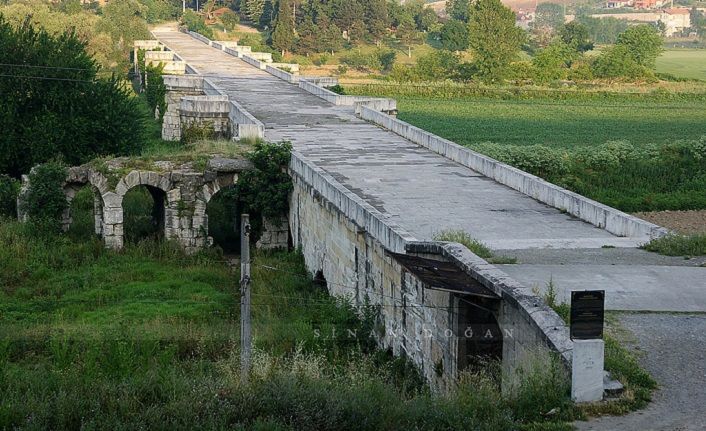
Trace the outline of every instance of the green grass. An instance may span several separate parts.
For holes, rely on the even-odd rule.
[[[410,363],[375,348],[369,335],[375,327],[376,308],[367,307],[358,315],[346,301],[329,297],[326,291],[311,280],[298,253],[254,254],[252,267],[254,356],[249,384],[241,384],[239,350],[238,266],[228,267],[217,250],[186,257],[175,244],[149,241],[130,244],[121,252],[106,251],[97,239],[90,238],[90,228],[67,235],[44,235],[16,222],[0,219],[0,429],[307,429],[318,430],[475,429],[498,430],[535,429],[569,429],[565,422],[578,416],[567,397],[567,379],[556,364],[526,370],[516,396],[502,397],[495,369],[464,374],[458,386],[442,394],[431,393]],[[325,336],[335,330],[338,335],[357,330],[359,337]],[[561,414],[548,418],[543,414],[557,407]]]
[[[626,140],[635,145],[657,144],[676,139],[696,139],[706,134],[706,112],[703,101],[674,101],[646,102],[638,101],[620,102],[596,100],[500,100],[485,98],[475,98],[439,101],[431,98],[398,97],[399,118],[460,144],[470,146],[485,142],[519,145],[543,145],[560,148],[588,147],[614,140]]]
[[[695,256],[706,256],[706,234],[688,236],[680,235],[670,235],[655,239],[642,247],[646,250],[669,256],[684,256],[688,257]]]
[[[693,79],[706,80],[706,49],[667,49],[657,60],[657,73],[667,73],[682,78],[689,78]]]
[[[499,264],[514,264],[518,262],[514,257],[501,256],[496,256],[490,248],[482,242],[471,237],[467,232],[460,230],[444,230],[434,235],[434,240],[460,243],[465,246],[476,255],[486,260],[490,263]]]

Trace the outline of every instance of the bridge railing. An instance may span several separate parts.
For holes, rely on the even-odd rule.
[[[478,172],[496,181],[550,206],[564,211],[580,219],[620,237],[642,238],[646,240],[667,235],[668,230],[553,184],[538,177],[457,144],[374,109],[361,105],[359,112],[361,118],[383,127],[413,142]]]

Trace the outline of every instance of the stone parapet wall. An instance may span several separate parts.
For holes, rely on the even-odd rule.
[[[373,109],[362,106],[359,111],[360,117],[383,127],[415,143],[431,150],[451,160],[474,170],[496,181],[548,205],[561,210],[616,235],[647,240],[668,234],[668,230],[565,189],[530,174],[459,145]]]
[[[215,138],[231,139],[230,114],[230,103],[227,96],[185,96],[180,99],[179,111],[180,119],[180,127],[182,132],[190,127],[207,128],[214,133]]]
[[[304,90],[328,102],[338,106],[355,106],[357,114],[365,106],[393,115],[397,115],[397,105],[396,100],[387,98],[379,98],[363,96],[358,96],[340,95],[323,87],[322,85],[330,85],[326,81],[320,80],[317,81],[307,78],[299,80],[299,87]]]
[[[292,83],[298,83],[299,77],[291,73],[286,72],[276,67],[270,65],[266,65],[265,70],[272,75],[287,82]]]
[[[206,37],[198,33],[192,31],[188,31],[187,29],[189,35],[195,39],[196,39],[210,46],[211,44],[211,40]]]

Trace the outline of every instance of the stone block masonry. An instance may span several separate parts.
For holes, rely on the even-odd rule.
[[[219,90],[215,86],[209,79],[199,76],[183,76],[163,75],[166,91],[165,100],[167,107],[162,124],[162,139],[169,141],[177,141],[181,139],[184,127],[208,127],[217,138],[233,139],[264,138],[264,125]]]
[[[209,201],[222,189],[236,184],[240,172],[253,168],[248,160],[213,157],[208,162],[205,170],[195,168],[192,163],[177,164],[170,161],[154,161],[150,170],[144,168],[132,169],[133,160],[122,158],[70,168],[63,186],[64,192],[69,206],[62,218],[62,227],[68,231],[72,222],[70,204],[77,192],[84,187],[90,187],[94,196],[95,233],[103,239],[106,247],[112,249],[120,249],[125,245],[123,197],[134,187],[144,186],[153,197],[157,219],[152,220],[159,226],[164,237],[178,242],[189,253],[195,252],[211,245],[213,241],[208,235],[208,216],[206,211]],[[264,221],[265,231],[258,245],[266,249],[286,247],[288,243],[287,223]],[[23,177],[22,193],[18,199],[20,203],[30,186],[29,177]],[[22,221],[27,219],[26,214],[19,214]],[[145,162],[140,160],[139,165],[144,166]]]

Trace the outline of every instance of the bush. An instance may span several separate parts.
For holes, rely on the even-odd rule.
[[[265,217],[274,219],[285,216],[288,211],[288,198],[293,186],[291,180],[286,170],[290,160],[292,147],[290,142],[270,143],[257,142],[254,150],[249,156],[255,169],[241,173],[237,187],[239,196],[245,206],[245,210],[255,212]]]
[[[212,40],[214,36],[212,29],[206,25],[206,23],[202,16],[197,14],[192,9],[187,9],[182,16],[182,22],[189,30],[200,34]]]
[[[97,80],[98,67],[86,51],[86,45],[73,33],[52,36],[44,30],[35,30],[28,21],[15,29],[0,17],[0,63],[30,65],[38,68],[12,68],[13,79],[0,79],[0,94],[4,95],[0,108],[0,172],[17,178],[35,165],[59,156],[67,163],[74,165],[83,163],[99,155],[127,155],[139,152],[143,144],[141,133],[143,119],[135,101],[118,79]],[[41,67],[41,75],[56,79],[32,79],[38,72]]]
[[[23,212],[27,214],[30,222],[38,226],[42,231],[46,230],[58,232],[61,227],[61,218],[68,205],[63,189],[67,173],[65,166],[61,162],[51,161],[34,168],[29,176],[29,187],[24,195],[21,203]]]
[[[163,66],[161,65],[158,67],[146,67],[146,84],[145,95],[153,117],[158,108],[159,113],[159,121],[161,122],[167,109],[165,97],[166,95],[166,88],[162,76]]]
[[[328,54],[325,53],[318,56],[318,58],[314,60],[314,64],[318,66],[322,66],[327,64],[331,59],[332,57]]]
[[[231,31],[235,30],[235,29],[239,23],[239,16],[234,12],[229,10],[222,14],[220,18],[221,22],[226,30]]]
[[[374,53],[367,54],[355,51],[357,52],[352,52],[341,57],[341,63],[362,72],[380,71],[383,66],[378,56]]]
[[[19,190],[19,181],[5,175],[0,175],[0,217],[16,217],[17,213],[16,202],[17,204],[17,197]]]
[[[646,244],[643,248],[649,251],[669,256],[706,256],[706,233],[699,235],[686,236],[678,235],[670,235],[655,239]]]

